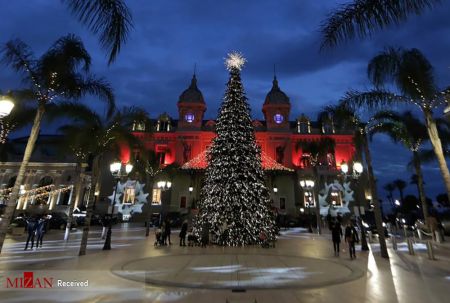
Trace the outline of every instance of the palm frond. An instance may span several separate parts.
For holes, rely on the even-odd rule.
[[[323,37],[321,48],[333,47],[342,42],[358,37],[363,38],[371,35],[374,31],[404,22],[410,15],[418,15],[427,10],[434,8],[436,4],[440,4],[441,0],[355,0],[351,3],[342,5],[334,12],[330,14],[321,26],[321,32]]]
[[[47,118],[51,121],[63,117],[72,119],[76,122],[82,122],[89,125],[93,125],[102,126],[102,118],[94,111],[90,108],[82,104],[73,102],[59,102],[58,104],[54,104],[54,106],[48,107],[47,112]]]
[[[122,45],[126,40],[130,30],[132,27],[132,18],[129,10],[124,0],[63,0],[67,5],[73,14],[77,17],[79,21],[86,25],[91,32],[99,35],[99,39],[102,46],[109,54],[108,62],[110,64],[114,61],[120,50]]]
[[[365,108],[369,110],[373,110],[382,109],[387,106],[391,106],[401,104],[406,104],[409,100],[403,96],[398,95],[387,91],[381,90],[372,90],[365,92],[360,92],[355,90],[351,90],[346,93],[342,99],[341,97],[340,103],[344,106],[354,109]]]
[[[108,82],[101,78],[95,78],[93,75],[85,79],[80,79],[82,78],[77,79],[76,84],[78,86],[78,90],[75,90],[72,96],[78,99],[87,95],[88,94],[94,95],[98,97],[107,103],[106,116],[111,117],[114,111],[115,107],[115,97],[112,88]]]
[[[25,74],[25,80],[32,81],[37,81],[37,77],[35,69],[36,61],[30,48],[28,45],[19,39],[15,39],[8,42],[4,46],[1,51],[2,55],[1,61],[3,64],[11,66],[15,71]]]
[[[40,58],[40,68],[44,74],[56,72],[60,73],[72,73],[76,71],[80,65],[85,72],[89,71],[91,64],[91,58],[80,38],[73,34],[69,34],[58,39],[44,55]]]

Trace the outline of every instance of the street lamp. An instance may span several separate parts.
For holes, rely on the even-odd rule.
[[[308,210],[308,223],[309,227],[308,228],[308,232],[311,233],[313,232],[312,227],[310,212],[311,205],[314,200],[312,192],[313,192],[314,187],[315,183],[313,180],[309,179],[304,179],[306,180],[300,180],[300,185],[304,191],[304,195],[306,196],[307,194],[309,202],[304,202],[305,206]],[[317,218],[318,224],[320,224],[318,218]],[[316,215],[317,217],[317,212],[316,211]]]
[[[344,175],[344,177],[350,176],[354,181],[356,186],[355,191],[358,187],[358,181],[363,171],[363,166],[360,162],[356,161],[353,162],[351,171],[349,166],[344,160],[341,164],[341,170]],[[357,221],[360,227],[361,231],[361,250],[365,251],[369,250],[366,237],[365,227],[362,221],[360,213],[361,212],[360,201],[358,197],[356,197],[357,205],[358,208]],[[377,231],[380,232],[384,232],[382,231]]]
[[[106,238],[104,245],[103,250],[111,250],[111,242],[112,226],[112,222],[116,201],[117,190],[121,178],[128,175],[133,169],[133,165],[128,163],[129,164],[123,164],[117,161],[110,164],[110,171],[116,182],[116,185],[114,190],[112,207],[109,220],[107,233]]]
[[[3,118],[9,115],[14,107],[14,103],[7,97],[1,96],[0,99],[0,118]]]
[[[172,186],[172,182],[164,180],[162,180],[157,182],[157,186],[161,191],[165,191],[170,189]],[[164,210],[164,204],[162,200],[163,205],[162,209],[162,213],[160,215],[160,225],[161,223],[162,218],[163,220],[163,216],[162,216],[165,211]]]

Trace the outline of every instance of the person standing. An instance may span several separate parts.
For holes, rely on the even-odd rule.
[[[349,221],[345,230],[345,241],[348,243],[350,255],[350,259],[352,259],[356,258],[356,256],[355,243],[359,242],[358,234],[354,226],[352,221]]]
[[[43,237],[45,233],[46,229],[46,217],[44,214],[38,221],[36,225],[36,234],[37,238],[36,243],[36,248],[40,247],[42,248]]]
[[[36,228],[37,227],[35,218],[34,217],[30,217],[30,218],[26,220],[27,226],[28,237],[26,243],[24,250],[27,250],[29,242],[30,242],[31,239],[31,249],[33,249],[35,236]]]
[[[188,224],[186,220],[185,220],[182,225],[181,228],[180,235],[179,233],[180,239],[180,246],[186,246],[185,240],[187,232],[188,226]]]
[[[332,231],[332,237],[334,252],[335,256],[339,256],[341,238],[343,235],[342,229],[340,224],[339,221],[335,220],[332,224],[331,233]]]
[[[172,245],[170,236],[171,234],[171,226],[170,221],[167,217],[166,222],[166,227],[165,229],[166,233],[166,237],[168,241],[168,244],[171,245],[171,243]]]

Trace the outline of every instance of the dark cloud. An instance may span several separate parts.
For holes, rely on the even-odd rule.
[[[332,50],[319,52],[320,39],[319,28],[326,15],[339,5],[348,1],[249,0],[245,1],[237,0],[222,1],[210,0],[172,1],[156,0],[128,1],[134,20],[134,28],[127,43],[114,64],[108,67],[106,63],[106,55],[100,48],[97,39],[77,22],[60,1],[34,0],[17,0],[2,2],[2,12],[4,17],[0,19],[0,43],[18,37],[28,43],[37,54],[41,54],[59,37],[68,33],[75,33],[81,36],[93,58],[95,73],[109,80],[114,87],[119,105],[134,105],[143,107],[154,117],[163,111],[177,117],[176,103],[181,92],[188,87],[196,62],[198,83],[208,105],[206,118],[214,118],[222,98],[227,80],[227,73],[223,65],[223,59],[230,50],[241,50],[249,61],[243,72],[243,82],[255,117],[262,118],[261,106],[272,84],[274,63],[281,88],[290,96],[292,104],[291,119],[304,112],[314,119],[322,106],[335,102],[349,89],[366,89],[370,87],[366,77],[367,61],[386,46],[416,47],[422,50],[435,66],[437,81],[442,86],[450,84],[450,58],[448,54],[450,47],[450,32],[448,16],[450,5],[448,1],[439,8],[420,16],[411,18],[406,24],[377,33],[369,39],[352,41]],[[372,145],[374,162],[381,184],[400,176],[408,180],[410,172],[405,168],[410,156],[401,146],[393,145],[390,141],[377,137]],[[435,163],[424,167],[428,191],[433,192],[443,191],[442,179]],[[9,69],[2,67],[0,71],[0,91],[20,86],[19,77]],[[95,100],[85,100],[91,104]],[[99,110],[103,107],[96,105]]]

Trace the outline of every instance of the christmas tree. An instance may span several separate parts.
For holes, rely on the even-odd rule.
[[[259,147],[256,143],[249,107],[240,76],[240,72],[245,60],[239,53],[231,53],[226,61],[227,68],[230,72],[230,76],[225,94],[216,123],[217,136],[207,154],[208,166],[206,170],[204,186],[202,188],[198,214],[194,219],[194,232],[199,238],[203,238],[211,232],[216,234],[219,244],[230,246],[248,245],[261,243],[263,238],[270,240],[275,238],[275,228],[274,216],[270,208],[269,192],[264,182],[264,175],[261,164],[261,152]]]

